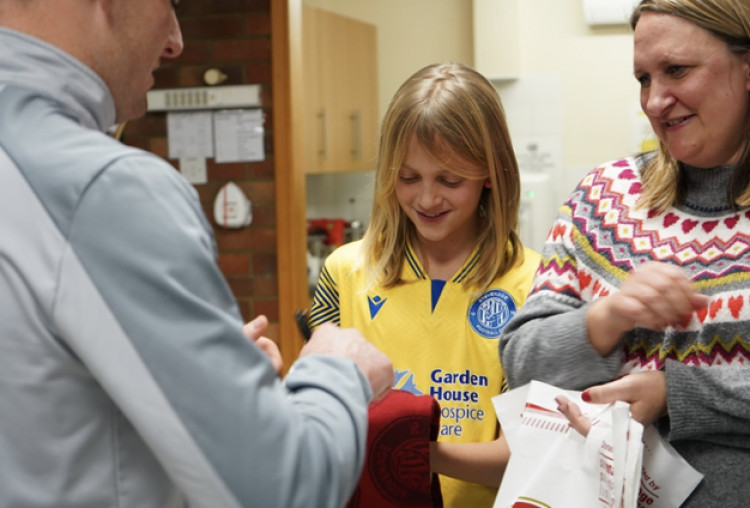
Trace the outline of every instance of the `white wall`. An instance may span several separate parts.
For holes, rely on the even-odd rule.
[[[535,78],[547,76],[554,89],[548,93],[553,97],[557,94],[561,97],[563,186],[570,190],[586,170],[599,163],[633,152],[634,112],[638,99],[638,87],[632,73],[632,32],[629,26],[590,27],[585,24],[582,0],[520,0],[520,51],[521,81],[527,77],[537,86],[540,80]],[[518,114],[509,120],[511,131],[528,126],[522,119],[529,116],[523,110],[534,111],[534,104],[517,103],[512,105]],[[542,126],[536,125],[542,133],[546,129]]]

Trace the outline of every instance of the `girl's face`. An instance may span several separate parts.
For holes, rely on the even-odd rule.
[[[731,53],[723,41],[709,32],[681,18],[647,11],[639,20],[634,31],[634,73],[641,85],[641,107],[648,117],[655,132],[675,159],[696,167],[707,168],[736,163],[740,157],[749,120],[750,108],[750,53],[742,56]]]
[[[461,177],[441,166],[412,136],[408,144],[403,163],[400,168],[395,188],[398,201],[402,210],[415,226],[419,242],[425,247],[431,244],[458,245],[473,244],[478,234],[478,205],[486,180],[472,180]],[[449,167],[480,173],[480,169],[447,150]]]

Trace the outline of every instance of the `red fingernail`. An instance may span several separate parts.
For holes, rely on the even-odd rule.
[[[589,391],[587,390],[583,392],[582,391],[581,397],[584,402],[591,402],[591,396]]]

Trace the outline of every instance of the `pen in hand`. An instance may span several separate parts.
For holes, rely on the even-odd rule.
[[[311,329],[309,325],[309,310],[297,310],[295,313],[295,320],[302,336],[304,341],[305,342],[309,341],[312,333]]]

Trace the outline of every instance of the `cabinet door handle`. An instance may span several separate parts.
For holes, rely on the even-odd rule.
[[[317,115],[320,120],[320,133],[318,153],[322,159],[327,159],[327,132],[326,109],[323,107]]]
[[[362,124],[361,111],[357,110],[351,115],[352,123],[353,141],[352,150],[352,154],[355,159],[362,159]]]

